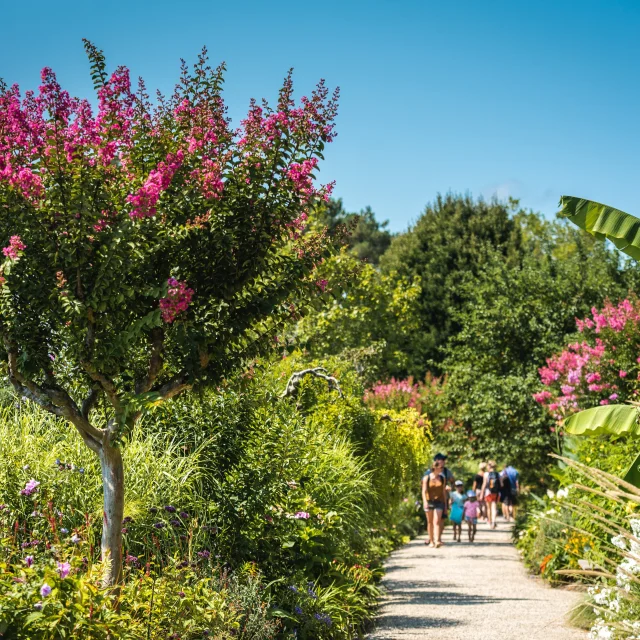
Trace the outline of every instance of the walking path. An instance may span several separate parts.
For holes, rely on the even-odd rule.
[[[387,562],[383,583],[386,593],[379,614],[375,631],[369,636],[370,640],[488,640],[585,640],[587,633],[564,625],[565,616],[580,599],[580,594],[566,589],[552,589],[538,579],[528,575],[511,540],[511,526],[500,522],[497,530],[489,530],[487,524],[479,524],[474,545],[465,542],[466,528],[463,529],[463,543],[453,542],[451,530],[448,526],[443,539],[445,545],[437,550],[424,545],[425,536],[421,536],[394,553]]]

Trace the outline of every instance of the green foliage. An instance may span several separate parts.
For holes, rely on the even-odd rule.
[[[394,274],[382,275],[371,265],[359,265],[355,256],[344,250],[340,254],[327,260],[319,270],[319,274],[327,280],[330,287],[334,286],[333,297],[330,303],[318,311],[307,315],[300,321],[296,330],[296,340],[314,356],[331,355],[341,355],[354,362],[364,377],[370,382],[400,373],[408,367],[413,349],[412,344],[419,330],[418,307],[420,288],[417,278],[413,279],[398,277]]]
[[[614,299],[624,295],[637,276],[633,267],[620,267],[617,257],[602,246],[559,223],[539,224],[537,217],[518,217],[524,231],[523,243],[529,253],[516,264],[508,264],[500,254],[491,255],[477,275],[465,278],[457,291],[467,302],[458,310],[451,313],[461,328],[445,349],[444,368],[448,374],[445,397],[457,427],[436,435],[450,450],[471,453],[470,445],[476,455],[513,460],[525,472],[537,472],[547,466],[546,453],[559,446],[554,421],[534,400],[533,396],[539,389],[538,369],[545,364],[545,360],[575,332],[575,319],[586,316],[591,307],[601,304],[605,295]]]
[[[27,404],[6,404],[0,422],[0,517],[0,536],[10,540],[11,564],[21,567],[27,554],[38,559],[24,592],[0,603],[24,634],[24,618],[32,612],[45,571],[54,578],[56,562],[70,560],[75,572],[63,582],[68,593],[84,604],[70,613],[59,589],[47,602],[46,615],[61,615],[72,630],[95,609],[94,637],[99,638],[105,624],[135,639],[150,613],[150,589],[154,589],[153,629],[169,628],[189,638],[206,627],[223,639],[243,628],[246,638],[275,637],[274,624],[279,624],[278,637],[319,638],[355,638],[361,633],[376,601],[383,557],[422,527],[421,514],[414,504],[417,481],[430,453],[430,433],[416,411],[370,410],[363,402],[363,384],[350,365],[336,358],[321,362],[340,381],[343,399],[321,379],[304,377],[294,398],[280,398],[291,373],[318,364],[295,354],[276,363],[256,363],[248,374],[225,382],[216,393],[186,394],[170,404],[159,405],[126,440],[124,463],[128,480],[124,542],[127,564],[120,611],[110,611],[111,597],[97,586],[103,566],[97,563],[102,508],[99,466],[92,455],[61,422]],[[31,496],[19,495],[31,477],[41,482]],[[227,578],[215,567],[219,563],[232,568]],[[4,578],[11,583],[17,569],[13,566]],[[250,633],[249,616],[255,615],[255,630]],[[40,628],[34,638],[49,638]],[[259,591],[260,584],[269,583],[268,591]]]
[[[468,300],[461,288],[462,282],[478,275],[489,256],[497,252],[506,259],[516,259],[520,251],[520,230],[512,218],[508,207],[498,202],[474,201],[471,197],[449,194],[444,197],[438,196],[436,202],[427,206],[423,214],[409,231],[394,238],[390,247],[381,260],[381,267],[384,273],[396,273],[410,280],[417,276],[421,287],[418,318],[420,326],[414,337],[414,346],[406,373],[422,378],[428,368],[438,370],[443,357],[441,350],[450,338],[458,333],[460,325],[455,313],[461,309]]]
[[[341,224],[351,228],[347,241],[348,246],[356,257],[373,265],[378,265],[380,258],[389,247],[392,237],[391,233],[386,228],[389,221],[378,222],[373,211],[368,207],[358,213],[349,213],[345,211],[341,199],[331,199],[326,204],[322,204],[314,214],[313,219],[316,225],[326,226],[331,233],[339,229]]]
[[[603,434],[615,436],[628,434],[637,435],[640,431],[638,424],[638,408],[630,405],[610,405],[606,406],[593,407],[572,415],[565,420],[564,427],[567,433],[571,435],[598,435]]]
[[[634,216],[603,204],[592,201],[569,196],[561,196],[561,214],[574,224],[601,240],[608,239],[620,250],[636,260],[640,259],[640,220]]]

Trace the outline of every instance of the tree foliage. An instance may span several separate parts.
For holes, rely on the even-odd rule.
[[[172,397],[195,384],[214,384],[231,370],[269,347],[283,323],[320,292],[312,275],[317,263],[331,251],[325,232],[301,234],[309,209],[331,189],[314,187],[314,173],[326,142],[332,141],[337,92],[331,99],[323,82],[296,106],[290,74],[285,80],[275,107],[252,102],[239,130],[231,129],[222,97],[224,65],[212,70],[204,51],[191,71],[184,63],[175,91],[151,104],[142,80],[134,93],[124,66],[107,75],[103,53],[85,42],[99,101],[95,115],[88,100],[71,97],[58,83],[52,69],[44,68],[39,92],[21,97],[18,86],[0,86],[0,239],[5,246],[0,295],[0,329],[10,381],[20,393],[73,424],[91,449],[101,456],[106,483],[121,492],[122,466],[114,446],[130,430],[146,406]]]
[[[615,254],[562,224],[547,223],[539,227],[535,239],[529,234],[531,219],[522,228],[523,246],[528,247],[528,255],[513,267],[499,254],[494,255],[476,277],[469,276],[460,293],[468,300],[463,309],[452,312],[461,328],[445,350],[447,354],[443,365],[448,375],[446,394],[449,405],[461,426],[460,430],[444,434],[455,448],[464,450],[470,439],[477,454],[519,461],[525,467],[545,467],[546,452],[556,444],[553,419],[535,402],[533,395],[539,390],[538,370],[553,351],[559,348],[575,330],[575,318],[584,316],[592,306],[600,304],[605,296],[620,297],[636,279],[635,269],[630,266],[619,268]]]
[[[406,372],[421,378],[429,367],[438,372],[443,358],[442,349],[450,338],[460,330],[459,312],[469,300],[465,296],[469,289],[462,286],[465,280],[478,275],[490,255],[497,252],[506,259],[516,260],[521,248],[520,229],[511,217],[509,207],[499,202],[474,201],[471,197],[448,194],[429,205],[413,227],[406,233],[394,238],[389,249],[380,261],[384,273],[396,272],[401,276],[409,278],[418,277],[420,283],[419,318],[420,328],[415,337],[413,355]]]

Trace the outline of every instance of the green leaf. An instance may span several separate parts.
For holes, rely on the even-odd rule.
[[[630,466],[625,475],[623,480],[635,486],[636,487],[640,488],[640,453],[638,456]]]
[[[571,196],[562,196],[560,203],[562,208],[561,214],[577,226],[601,240],[608,239],[620,250],[636,260],[640,260],[640,219],[624,212],[600,203]]]
[[[43,613],[38,611],[36,611],[31,613],[25,618],[24,625],[26,626],[38,619],[42,617],[43,617]]]
[[[565,424],[565,431],[570,434],[577,435],[598,435],[603,434],[612,435],[631,434],[636,435],[640,434],[640,426],[638,422],[638,408],[631,405],[607,405],[591,408],[577,413],[566,419]]]

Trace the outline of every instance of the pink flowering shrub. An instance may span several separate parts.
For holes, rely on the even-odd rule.
[[[69,422],[100,460],[107,476],[119,479],[113,492],[105,492],[102,550],[111,557],[110,583],[120,574],[124,484],[120,446],[145,410],[196,385],[214,385],[237,368],[271,349],[283,324],[313,302],[328,287],[314,272],[343,238],[305,228],[309,211],[330,194],[332,185],[319,185],[315,177],[325,145],[333,140],[338,92],[331,95],[322,80],[308,97],[295,101],[291,74],[286,77],[275,105],[250,103],[247,117],[233,127],[222,97],[224,66],[210,68],[205,50],[191,69],[184,62],[174,92],[151,99],[142,79],[133,88],[126,66],[108,73],[103,53],[85,41],[98,100],[71,96],[60,84],[51,68],[43,68],[38,91],[24,91],[0,82],[0,241],[5,259],[0,263],[0,355],[6,362],[9,380],[19,394]]]
[[[593,308],[591,316],[581,320],[576,318],[576,326],[583,339],[569,344],[563,351],[547,359],[547,365],[539,369],[540,379],[545,388],[533,396],[536,401],[547,408],[556,419],[560,420],[568,414],[594,406],[624,402],[635,398],[638,393],[638,381],[640,377],[640,300],[634,298],[622,300],[617,305],[608,301],[601,310]]]
[[[365,391],[364,398],[365,403],[372,408],[401,410],[411,408],[417,410],[419,414],[427,414],[432,421],[437,418],[438,411],[437,406],[444,391],[446,380],[428,373],[424,382],[415,382],[413,376],[401,381],[392,377],[387,383],[378,382],[372,387]]]

